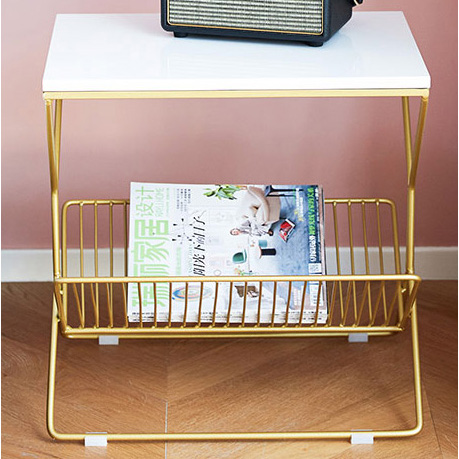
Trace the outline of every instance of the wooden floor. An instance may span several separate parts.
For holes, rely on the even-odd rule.
[[[56,427],[58,431],[170,431],[206,431],[349,429],[409,428],[414,424],[410,332],[389,337],[371,338],[369,344],[350,344],[343,338],[220,340],[122,341],[119,346],[98,346],[96,342],[59,340],[56,407]],[[45,424],[46,386],[52,290],[51,284],[2,284],[2,458],[77,458],[99,457],[122,458],[368,458],[457,458],[457,282],[433,281],[421,284],[419,298],[419,311],[425,423],[423,431],[416,437],[399,440],[377,440],[373,446],[352,446],[346,441],[214,442],[184,443],[109,443],[107,448],[85,448],[82,443],[55,442],[47,435]]]

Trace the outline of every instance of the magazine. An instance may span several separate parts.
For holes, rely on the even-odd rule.
[[[244,282],[249,276],[288,275],[316,275],[325,274],[323,223],[323,199],[321,186],[315,185],[194,185],[131,183],[128,271],[128,276],[213,276],[244,276]],[[298,323],[301,309],[303,309],[302,323],[312,323],[315,319],[317,303],[319,303],[317,323],[325,323],[327,316],[326,291],[324,283],[319,291],[319,282],[309,281],[304,293],[304,282],[268,282],[238,283],[220,282],[193,283],[175,282],[171,284],[167,282],[155,284],[147,283],[141,285],[142,321],[153,321],[156,300],[157,322],[197,322],[200,302],[200,322],[222,322],[241,323],[244,309],[244,323],[272,323],[285,323],[288,307],[288,323]],[[139,322],[139,285],[132,283],[128,287],[128,315],[131,322]]]

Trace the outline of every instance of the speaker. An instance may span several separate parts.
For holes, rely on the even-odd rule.
[[[185,37],[189,34],[200,34],[273,39],[292,40],[304,42],[312,46],[320,46],[329,39],[351,18],[352,8],[364,0],[161,0],[161,23],[164,30],[174,32],[175,37]]]

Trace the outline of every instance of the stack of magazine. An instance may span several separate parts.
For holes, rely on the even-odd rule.
[[[325,323],[327,316],[326,294],[325,284],[319,290],[319,281],[309,281],[304,292],[304,282],[272,282],[250,282],[250,276],[285,276],[325,274],[322,188],[317,185],[198,185],[131,183],[130,209],[128,275],[137,277],[178,276],[243,276],[244,282],[220,282],[216,289],[216,282],[192,282],[156,283],[143,283],[140,288],[142,321],[153,321],[155,308],[158,322],[198,322],[199,309],[201,322],[215,322],[241,323],[244,309],[244,323],[272,323],[284,323],[288,312],[288,323],[298,323],[303,309],[302,323],[314,322],[318,303],[317,323]],[[138,322],[140,312],[138,284],[130,283],[128,289],[128,314],[130,322]]]

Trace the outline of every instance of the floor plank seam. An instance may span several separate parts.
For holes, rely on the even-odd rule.
[[[427,401],[428,411],[432,424],[435,435],[436,442],[442,458],[445,458],[445,456],[442,448],[440,439],[438,435],[438,432],[436,424],[435,416],[430,407],[430,403],[429,396],[424,383],[422,383],[422,390],[424,397],[425,400]]]

